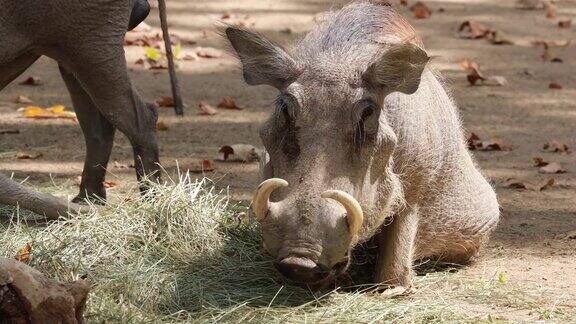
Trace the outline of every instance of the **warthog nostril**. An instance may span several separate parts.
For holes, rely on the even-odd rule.
[[[289,257],[274,263],[279,272],[285,277],[291,280],[302,283],[313,283],[321,280],[325,278],[329,275],[329,271],[318,265],[310,259],[302,257]]]

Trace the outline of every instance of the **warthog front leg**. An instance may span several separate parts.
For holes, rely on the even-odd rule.
[[[419,220],[418,207],[411,207],[395,216],[391,224],[383,227],[376,237],[376,242],[378,246],[378,254],[377,265],[375,271],[375,282],[394,287],[402,287],[409,290],[412,284],[413,268],[413,258],[415,247],[415,242]]]
[[[102,200],[106,199],[106,192],[103,183],[106,171],[113,145],[115,130],[114,126],[98,111],[93,101],[73,75],[60,66],[60,71],[63,78],[70,93],[77,116],[84,135],[87,150],[80,188],[78,196],[73,199],[73,202],[80,203],[87,199],[97,203]]]

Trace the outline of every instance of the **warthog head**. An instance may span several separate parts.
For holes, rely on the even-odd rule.
[[[322,283],[346,270],[349,263],[351,249],[358,241],[370,238],[382,223],[402,190],[398,178],[392,171],[392,156],[398,139],[388,121],[383,99],[392,92],[411,94],[418,89],[422,72],[429,59],[425,51],[413,43],[395,39],[391,33],[406,27],[394,19],[401,19],[389,8],[363,1],[346,7],[310,32],[293,51],[289,52],[260,35],[241,28],[227,26],[225,33],[242,63],[245,81],[251,85],[267,84],[279,90],[274,113],[259,133],[270,158],[263,173],[267,179],[257,188],[252,207],[263,228],[264,247],[276,258],[276,267],[286,277],[300,283]]]

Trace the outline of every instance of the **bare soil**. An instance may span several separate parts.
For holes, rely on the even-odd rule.
[[[557,140],[576,150],[574,131],[576,121],[576,45],[552,49],[552,54],[563,59],[563,63],[546,62],[540,56],[544,50],[530,46],[532,40],[569,40],[576,36],[575,28],[559,29],[558,20],[576,18],[576,1],[557,1],[558,19],[547,19],[543,10],[517,10],[512,0],[429,0],[425,3],[433,10],[430,19],[415,20],[407,7],[398,7],[418,30],[431,54],[436,56],[435,65],[443,74],[460,108],[465,129],[487,140],[496,139],[514,147],[509,151],[475,151],[474,156],[497,190],[502,210],[501,222],[482,258],[477,264],[461,271],[473,276],[507,273],[507,284],[518,289],[518,296],[510,295],[510,303],[491,303],[490,297],[473,301],[453,301],[469,311],[505,319],[528,321],[552,318],[558,312],[576,319],[576,238],[567,238],[568,233],[576,230],[576,155],[542,152],[543,143]],[[257,129],[269,114],[276,91],[266,87],[250,87],[244,84],[234,59],[227,54],[219,58],[201,58],[189,61],[179,61],[179,74],[187,107],[184,118],[176,117],[170,108],[161,108],[161,119],[169,128],[159,133],[163,166],[169,170],[195,160],[217,157],[219,146],[242,143],[260,146]],[[54,61],[43,58],[0,93],[0,130],[17,129],[21,133],[0,135],[0,172],[13,173],[17,179],[27,178],[30,185],[43,189],[57,184],[73,195],[78,190],[73,180],[81,173],[84,156],[83,138],[78,123],[66,120],[34,120],[21,118],[15,98],[23,94],[42,106],[64,103],[71,110],[71,103]],[[227,12],[234,14],[257,30],[285,45],[301,37],[313,24],[317,13],[341,6],[345,1],[303,0],[224,0],[202,1],[172,0],[168,3],[172,32],[182,39],[185,53],[199,46],[226,49],[213,24]],[[234,200],[248,200],[258,181],[258,163],[216,163],[214,172],[206,173],[221,188],[228,188]],[[147,70],[133,63],[145,53],[142,47],[126,46],[127,59],[135,85],[147,100],[154,101],[171,94],[166,70]],[[122,134],[116,140],[108,178],[119,185],[111,190],[120,192],[135,185],[134,170],[128,167],[132,160],[130,144]],[[470,19],[506,33],[515,45],[492,45],[485,39],[473,40],[460,39],[455,36],[459,24]],[[485,74],[503,76],[509,81],[507,86],[469,86],[459,64],[464,57],[477,62]],[[197,116],[198,101],[206,101],[215,106],[225,96],[233,97],[244,110],[221,110],[214,116]],[[511,177],[536,183],[553,177],[556,183],[550,188],[540,191],[505,188],[502,184]],[[563,174],[541,174],[531,161],[536,155],[550,162],[559,162],[568,170]],[[23,86],[18,83],[31,75],[42,77],[42,86]],[[16,152],[41,152],[43,157],[33,160],[15,159]],[[157,11],[153,12],[146,22],[158,29]],[[549,90],[550,82],[561,83],[563,90]],[[521,306],[513,300],[527,296],[531,301]]]

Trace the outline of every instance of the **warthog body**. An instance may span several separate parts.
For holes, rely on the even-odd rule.
[[[374,276],[376,282],[396,286],[410,287],[414,260],[428,258],[463,264],[473,259],[498,222],[499,208],[495,193],[476,166],[466,147],[456,106],[444,89],[437,75],[427,64],[429,59],[411,26],[389,6],[373,1],[358,1],[330,14],[291,51],[285,50],[257,34],[235,27],[227,27],[226,34],[241,60],[246,83],[272,85],[280,91],[275,112],[261,130],[261,136],[270,158],[264,169],[265,182],[257,190],[253,203],[254,214],[262,222],[264,245],[277,259],[276,266],[283,275],[300,283],[322,283],[347,269],[351,249],[360,242],[374,240],[378,246],[378,261]]]
[[[155,134],[157,115],[155,106],[144,102],[133,87],[128,76],[123,47],[123,38],[128,28],[133,28],[146,18],[150,8],[146,0],[42,0],[0,0],[0,43],[0,90],[7,85],[43,55],[50,57],[58,62],[62,76],[70,93],[77,116],[85,137],[87,152],[79,195],[73,201],[80,202],[87,198],[106,198],[103,183],[116,129],[124,133],[130,140],[134,150],[135,164],[138,177],[158,171],[158,148]],[[0,203],[15,204],[52,217],[66,210],[66,204],[34,193],[16,184],[5,177],[0,176]]]

